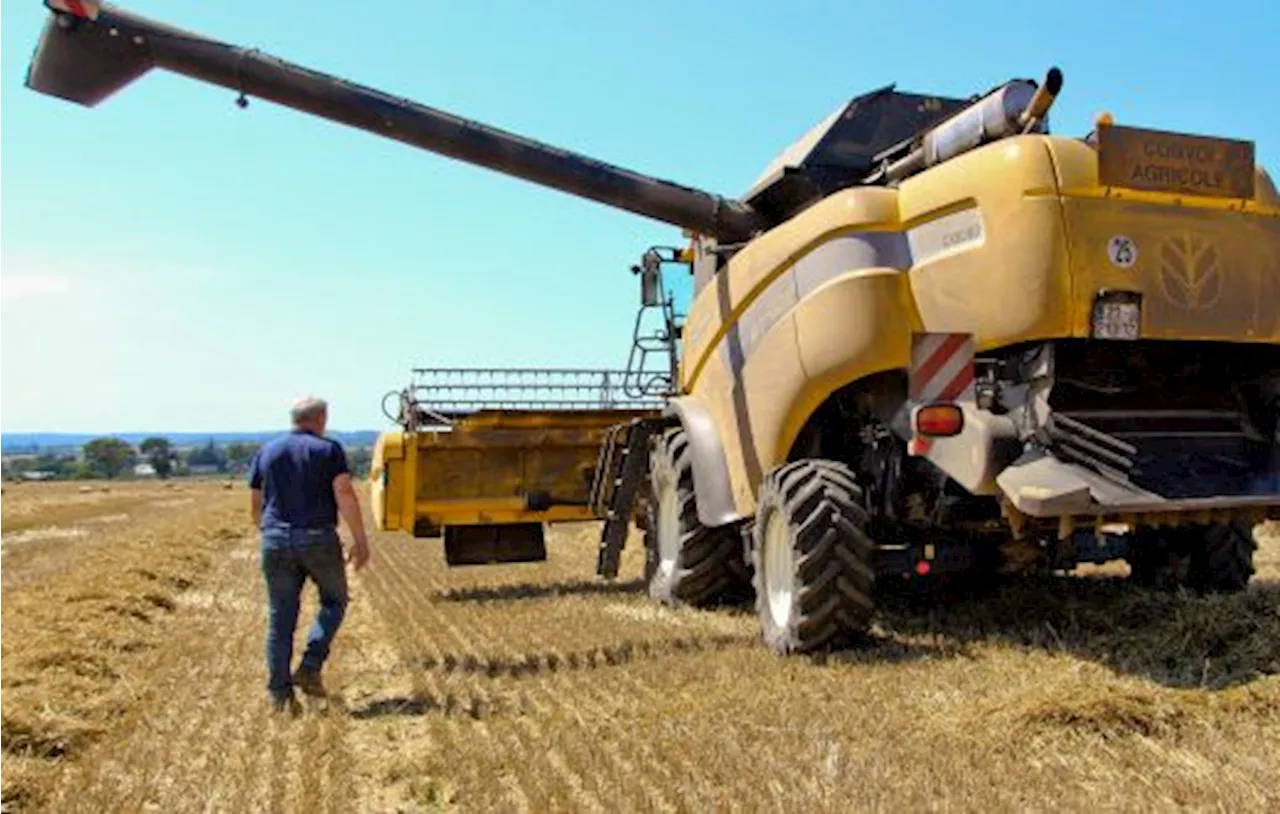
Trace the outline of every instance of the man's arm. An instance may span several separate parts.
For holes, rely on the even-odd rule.
[[[370,559],[370,551],[363,523],[360,505],[349,473],[345,472],[335,477],[333,484],[334,496],[338,511],[353,536],[353,546],[348,558],[357,570],[363,567]]]
[[[248,476],[248,482],[251,492],[251,517],[255,528],[260,528],[264,501],[263,494],[263,480],[261,472],[259,459],[261,452],[260,448],[251,459]]]

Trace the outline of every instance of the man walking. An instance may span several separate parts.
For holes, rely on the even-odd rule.
[[[253,520],[260,530],[262,566],[269,602],[269,623],[266,641],[269,694],[276,710],[292,711],[296,705],[294,686],[312,696],[324,696],[321,671],[346,610],[348,594],[342,547],[336,528],[339,514],[354,538],[348,561],[358,570],[368,562],[370,552],[344,449],[338,442],[324,437],[327,420],[327,402],[309,397],[296,401],[291,411],[292,431],[264,445],[253,458],[249,474]],[[294,635],[298,619],[301,592],[308,577],[317,585],[320,604],[298,670],[291,674]]]

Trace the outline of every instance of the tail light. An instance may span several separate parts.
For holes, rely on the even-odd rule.
[[[964,414],[960,407],[954,404],[932,404],[916,408],[913,418],[913,424],[915,432],[918,436],[929,437],[948,437],[960,434],[964,426]]]

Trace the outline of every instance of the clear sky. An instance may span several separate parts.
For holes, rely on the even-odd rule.
[[[21,85],[45,12],[39,0],[9,0],[0,27],[0,92],[3,100],[2,413],[3,431],[227,431],[277,428],[293,395],[313,391],[330,398],[337,428],[381,428],[379,397],[404,383],[412,366],[495,365],[622,366],[639,295],[628,267],[648,245],[680,243],[679,230],[257,101],[241,112],[230,92],[157,71],[93,111],[34,94]],[[122,5],[169,23],[269,53],[642,171],[727,194],[741,194],[776,153],[848,97],[893,81],[902,89],[965,97],[1017,76],[1038,78],[1054,63],[1064,70],[1065,86],[1052,118],[1055,131],[1083,135],[1104,108],[1120,123],[1254,139],[1260,160],[1275,177],[1280,159],[1280,93],[1275,85],[1280,9],[1277,0],[1035,3],[851,2],[403,2],[353,3],[334,0],[133,0]]]

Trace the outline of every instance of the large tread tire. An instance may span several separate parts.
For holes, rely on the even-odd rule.
[[[1203,536],[1201,545],[1192,558],[1190,579],[1191,587],[1199,593],[1233,593],[1245,590],[1254,572],[1253,557],[1257,546],[1253,538],[1253,530],[1250,524],[1237,522],[1216,524],[1208,528]]]
[[[869,518],[863,506],[862,492],[849,468],[840,463],[810,458],[787,464],[766,477],[761,488],[751,546],[757,607],[765,643],[778,653],[804,653],[852,644],[863,638],[872,618],[875,576],[874,561],[876,545],[868,532]],[[790,557],[770,551],[769,546],[789,546]]]
[[[707,528],[698,519],[688,439],[683,429],[677,428],[664,433],[652,451],[650,491],[646,504],[648,519],[645,525],[646,563],[645,577],[650,597],[667,604],[700,607],[741,603],[750,599],[751,582],[739,527]]]
[[[1139,585],[1168,591],[1186,588],[1200,594],[1239,592],[1245,590],[1254,572],[1253,557],[1256,546],[1249,523],[1234,522],[1202,526],[1148,530],[1139,539],[1140,547],[1128,556],[1132,579]]]
[[[1186,584],[1190,574],[1190,560],[1187,543],[1188,537],[1185,529],[1148,528],[1138,531],[1125,557],[1130,569],[1130,580],[1141,587],[1165,591],[1173,591]]]

